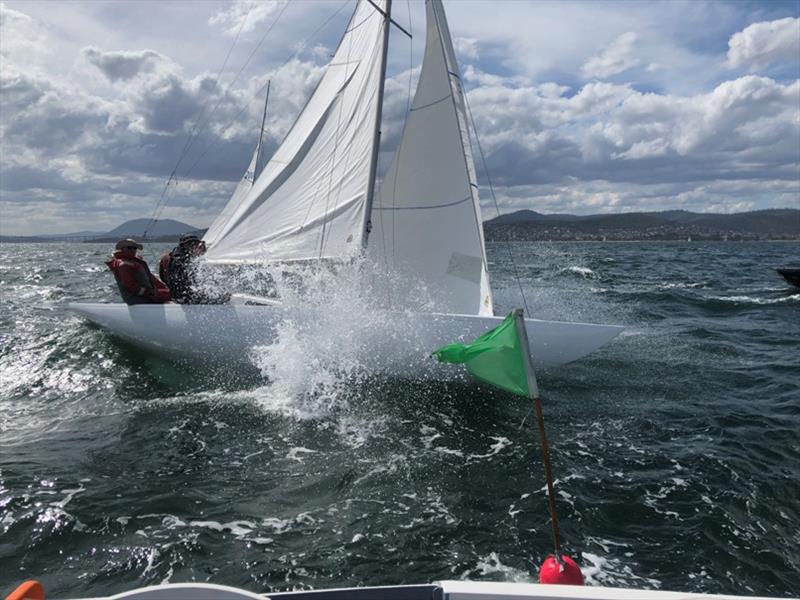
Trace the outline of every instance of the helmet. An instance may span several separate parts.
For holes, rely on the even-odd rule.
[[[181,236],[179,240],[179,245],[193,245],[201,241],[200,237],[196,234],[192,233],[188,233]]]
[[[143,245],[130,238],[125,238],[127,239],[122,239],[115,243],[115,250],[128,249],[136,249],[141,250],[143,249]]]

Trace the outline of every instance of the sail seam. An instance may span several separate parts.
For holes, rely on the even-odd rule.
[[[447,95],[439,99],[418,107],[412,107],[408,112],[414,112],[431,107],[447,100],[451,97]]]
[[[344,33],[345,35],[351,32],[360,27],[368,21],[373,17],[375,13],[373,13],[375,12],[371,13],[367,16],[360,22],[347,29],[346,29]]]
[[[418,206],[410,207],[376,207],[375,210],[384,211],[416,210],[436,209],[454,206],[461,204],[472,199],[471,195],[453,202],[435,205]]]

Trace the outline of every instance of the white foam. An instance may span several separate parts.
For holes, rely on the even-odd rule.
[[[314,454],[318,451],[303,447],[294,447],[287,453],[286,458],[292,460],[299,462],[304,462],[303,454]]]
[[[274,342],[253,348],[250,358],[269,382],[257,395],[257,403],[265,410],[298,419],[325,418],[345,410],[367,375],[364,350],[375,336],[402,335],[403,322],[389,321],[373,304],[360,262],[331,268],[296,267],[270,272],[280,296],[284,318],[276,328]],[[363,444],[365,429],[353,435],[357,428],[351,423],[344,429],[354,445]]]
[[[594,277],[596,274],[591,268],[580,266],[573,265],[560,270],[563,272],[568,272],[576,274],[586,278]]]
[[[502,563],[497,552],[490,552],[488,555],[480,556],[474,569],[470,569],[461,574],[461,579],[468,579],[472,578],[477,574],[484,577],[499,574],[503,581],[523,583],[532,583],[535,581],[530,574],[525,571],[506,565]]]
[[[791,294],[791,295],[775,298],[762,298],[744,295],[732,296],[712,296],[711,299],[738,304],[748,304],[767,305],[787,303],[800,301],[800,294]]]
[[[482,459],[491,457],[496,455],[506,448],[514,444],[508,438],[501,436],[490,436],[490,439],[495,440],[494,444],[490,445],[489,452],[482,454],[470,454],[467,459]]]

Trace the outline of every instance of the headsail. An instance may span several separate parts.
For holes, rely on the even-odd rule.
[[[464,94],[441,0],[426,0],[427,35],[424,59],[418,85],[399,146],[374,202],[371,219],[373,228],[368,243],[368,255],[382,268],[401,276],[396,281],[387,283],[392,288],[390,296],[405,308],[417,307],[417,299],[424,299],[428,308],[438,312],[485,315],[493,313],[476,180],[467,126]]]
[[[359,2],[334,56],[312,96],[284,140],[248,190],[242,190],[246,176],[221,214],[208,230],[205,239],[209,246],[207,258],[210,262],[243,262],[309,259],[347,255],[360,251],[364,208],[367,192],[378,103],[378,89],[382,84],[381,61],[384,50],[384,17],[375,7],[384,8],[385,0]]]

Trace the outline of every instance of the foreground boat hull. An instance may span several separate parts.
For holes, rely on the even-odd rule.
[[[72,303],[67,308],[138,347],[167,357],[221,363],[250,363],[253,349],[275,343],[279,338],[282,325],[296,322],[304,316],[277,305],[183,305],[179,304],[139,305],[92,303]],[[414,377],[427,373],[440,377],[455,374],[458,370],[438,364],[429,353],[447,343],[471,340],[499,324],[503,317],[422,313],[383,312],[366,315],[358,322],[359,330],[346,329],[337,340],[367,371]],[[576,360],[604,345],[619,334],[623,328],[616,326],[525,319],[534,364],[540,367],[553,367]],[[300,325],[311,332],[310,343],[314,340],[315,315],[309,313],[307,323]]]
[[[165,584],[133,590],[105,598],[105,600],[185,600],[189,598],[196,600],[304,600],[735,600],[739,599],[760,600],[777,600],[765,597],[724,595],[590,586],[543,585],[530,583],[508,583],[457,581],[440,581],[432,584],[355,588],[345,588],[271,593],[262,595],[237,588],[203,583]],[[86,600],[104,600],[99,597]]]

